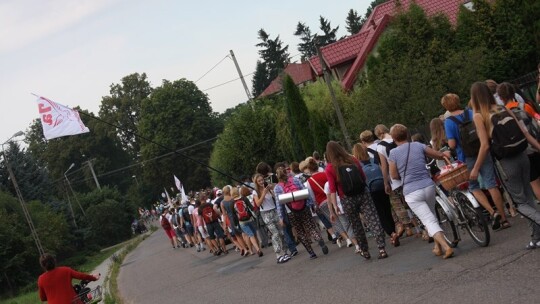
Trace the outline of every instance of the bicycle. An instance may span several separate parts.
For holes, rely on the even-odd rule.
[[[490,241],[490,234],[487,222],[481,207],[478,202],[468,190],[468,173],[466,165],[462,163],[458,163],[450,164],[448,160],[449,165],[445,167],[449,170],[434,178],[436,185],[436,199],[435,212],[439,223],[444,232],[447,243],[452,247],[456,247],[461,240],[460,232],[457,228],[465,229],[476,244],[482,247],[488,246]],[[444,192],[443,187],[448,193]]]
[[[102,290],[101,286],[97,286],[93,289],[87,287],[89,281],[83,279],[79,284],[75,284],[73,287],[77,295],[72,301],[71,303],[76,304],[84,303],[93,304],[98,303],[102,300],[103,296]]]

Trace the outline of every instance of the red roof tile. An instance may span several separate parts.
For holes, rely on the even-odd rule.
[[[308,62],[304,62],[299,64],[295,63],[291,63],[285,68],[283,72],[289,75],[293,80],[296,85],[304,83],[308,81],[315,81],[315,76],[311,67]],[[282,91],[281,76],[277,76],[270,84],[258,97],[262,97],[271,95]]]

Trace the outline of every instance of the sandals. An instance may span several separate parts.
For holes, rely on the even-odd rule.
[[[400,246],[399,235],[395,232],[391,234],[390,239],[391,244],[395,247],[396,247]]]
[[[498,212],[494,212],[493,217],[492,230],[497,230],[501,228],[501,224],[500,219],[501,221],[501,216]]]
[[[511,227],[511,224],[506,220],[502,222],[501,223],[501,229],[506,229]]]
[[[357,253],[365,259],[368,260],[372,257],[371,256],[368,250],[358,249],[357,248],[356,253]]]
[[[388,257],[388,255],[385,249],[383,248],[384,249],[379,249],[379,252],[378,259],[384,259]]]

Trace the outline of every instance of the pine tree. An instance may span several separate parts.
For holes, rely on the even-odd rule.
[[[299,36],[302,43],[298,43],[298,50],[302,55],[302,61],[306,60],[315,55],[316,55],[316,47],[314,41],[315,35],[312,35],[309,27],[305,25],[305,23],[298,22],[296,31],[295,31],[294,35]]]
[[[268,76],[268,72],[267,67],[265,63],[259,60],[258,60],[256,65],[256,69],[254,75],[252,79],[252,95],[255,97],[259,96],[269,84],[270,82]]]
[[[361,16],[358,15],[357,11],[350,9],[347,16],[346,21],[346,30],[352,35],[353,35],[359,32],[362,26],[361,20]]]
[[[288,44],[285,47],[280,39],[279,35],[274,39],[270,39],[270,36],[262,28],[258,32],[258,38],[262,41],[255,46],[262,48],[258,51],[262,61],[266,67],[267,72],[265,77],[259,77],[267,79],[264,83],[263,90],[269,85],[272,80],[276,78],[289,62]],[[262,74],[263,69],[258,66],[256,67],[261,70]]]
[[[339,28],[339,26],[335,27],[337,28],[332,28],[330,22],[322,16],[321,15],[319,20],[320,24],[320,29],[322,30],[323,34],[324,35],[317,35],[316,37],[316,41],[319,46],[323,46],[337,41],[336,36],[337,31]]]
[[[282,82],[286,99],[286,104],[287,110],[290,120],[291,131],[295,154],[296,159],[300,160],[311,154],[314,148],[313,143],[313,137],[310,128],[310,116],[308,110],[300,92],[293,80],[289,75],[284,75]]]

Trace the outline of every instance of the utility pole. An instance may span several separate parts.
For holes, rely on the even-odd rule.
[[[92,160],[88,160],[87,162],[90,169],[95,182],[98,189],[101,191],[101,188],[96,175],[93,167]]]
[[[64,189],[66,193],[68,201],[68,205],[72,216],[75,227],[78,229],[78,227],[75,216],[74,212],[70,198],[68,190],[66,185],[66,181],[64,181]]]
[[[336,98],[335,93],[331,84],[331,76],[324,60],[323,55],[321,51],[320,46],[317,46],[317,52],[318,56],[323,72],[323,76],[328,87],[330,94],[338,119],[345,141],[348,151],[352,151],[352,147],[349,135],[338,103]]]
[[[72,193],[74,198],[78,205],[81,210],[82,214],[86,217],[86,215],[84,209],[83,210],[82,206],[78,200],[78,199],[71,185],[70,181],[67,176],[68,171],[72,169],[75,165],[76,164],[72,163],[69,168],[65,171],[64,175],[67,183]],[[71,208],[71,203],[69,200],[69,196],[68,194],[68,200]],[[72,211],[71,211],[74,218],[75,218],[75,216],[72,209]]]
[[[242,73],[238,63],[234,54],[233,50],[230,50],[231,59],[232,59],[235,65],[241,81],[245,90],[246,94],[248,98],[248,103],[250,103],[252,108],[253,110],[254,108],[252,101],[253,98],[250,91],[249,90]]]
[[[42,245],[28,210],[25,202],[20,191],[19,187],[4,149],[4,144],[8,143],[12,138],[20,136],[24,134],[21,130],[20,132],[15,133],[12,137],[2,144],[2,149],[4,158],[9,175],[14,187],[24,215],[27,222],[31,231],[31,234],[33,238],[37,248],[40,256],[44,254],[45,252]]]

